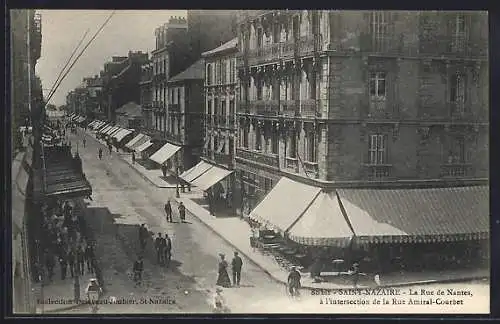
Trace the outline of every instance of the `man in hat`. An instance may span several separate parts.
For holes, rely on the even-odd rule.
[[[145,225],[146,224],[142,224],[139,229],[139,241],[141,248],[142,251],[144,251],[146,246],[148,231]]]
[[[172,222],[172,209],[171,205],[170,200],[168,200],[164,207],[165,213],[166,211],[167,220],[168,222]]]
[[[185,207],[183,203],[184,202],[180,202],[178,207],[179,213],[180,218],[183,223],[185,222],[185,214],[186,212]]]
[[[166,243],[165,239],[163,238],[162,237],[161,233],[158,233],[158,237],[155,240],[155,248],[157,256],[157,260],[158,264],[163,264],[163,258],[164,250]]]
[[[241,275],[242,263],[242,259],[239,257],[238,252],[235,251],[234,254],[231,265],[232,265],[233,282],[233,286],[239,286],[240,284]]]
[[[301,280],[301,276],[299,272],[297,270],[295,266],[293,266],[289,274],[287,282],[288,282],[288,288],[291,296],[295,296],[298,295],[298,289],[299,289],[301,285],[300,280]]]
[[[133,269],[134,277],[134,281],[136,284],[137,285],[141,285],[142,279],[143,265],[143,261],[142,256],[139,256],[135,262],[134,261]]]
[[[170,238],[166,232],[165,237],[165,244],[164,253],[165,253],[164,257],[164,261],[166,264],[168,266],[170,262],[171,258],[172,242]]]

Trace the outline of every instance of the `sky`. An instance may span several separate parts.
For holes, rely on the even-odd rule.
[[[179,16],[186,17],[186,10],[118,10],[109,22],[85,51],[62,82],[50,102],[58,106],[65,104],[67,94],[82,83],[83,78],[98,74],[103,67],[104,63],[110,60],[112,56],[127,56],[130,50],[135,51],[151,52],[155,46],[154,29],[167,22],[171,16]],[[88,28],[90,30],[79,48],[83,49],[87,43],[97,31],[111,13],[111,10],[38,10],[42,17],[42,44],[41,57],[38,61],[36,68],[37,74],[41,79],[45,97],[46,96],[75,48]],[[75,57],[81,52],[77,50]]]

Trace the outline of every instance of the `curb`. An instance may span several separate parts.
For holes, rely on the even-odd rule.
[[[388,284],[384,284],[377,286],[360,287],[360,289],[367,288],[389,288],[404,287],[416,285],[427,285],[439,283],[450,283],[488,279],[489,279],[489,276],[473,276],[469,277],[456,278],[442,279],[438,279],[415,281]],[[222,235],[211,225],[191,211],[187,208],[186,208],[192,216],[196,217],[196,218],[214,233],[229,245],[246,257],[250,262],[259,268],[276,282],[282,284],[286,286],[286,282],[278,278],[259,263],[257,262],[251,257]],[[340,288],[328,288],[314,287],[303,285],[302,288],[307,290],[322,289],[350,289],[353,287],[347,286]],[[178,198],[175,198],[175,202],[178,204],[179,203]],[[191,199],[187,198],[180,198],[183,199]]]

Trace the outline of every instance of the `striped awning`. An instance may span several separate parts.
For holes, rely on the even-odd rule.
[[[426,242],[445,242],[484,239],[489,238],[489,188],[485,186],[469,186],[465,187],[432,188],[420,189],[339,189],[338,193],[349,217],[353,223],[354,230],[359,236],[360,241],[371,243],[382,243],[399,242],[403,243]],[[398,229],[407,235],[392,235],[388,232],[383,235],[375,233],[363,223],[360,213],[368,215],[376,221]]]
[[[147,136],[141,133],[140,133],[135,136],[135,137],[125,144],[125,147],[132,149],[135,144],[138,143],[143,137]]]
[[[151,155],[149,159],[159,164],[164,164],[168,160],[176,153],[181,149],[181,147],[170,143],[167,143],[164,145],[154,153]]]
[[[114,138],[119,142],[123,140],[126,137],[132,133],[132,130],[124,129],[122,129],[122,130],[114,135]]]
[[[139,146],[135,148],[135,150],[137,153],[141,153],[147,149],[154,144],[152,142],[148,140],[148,141]]]
[[[200,161],[200,162],[191,168],[182,173],[179,177],[185,181],[189,183],[190,183],[199,177],[204,173],[208,171],[212,166],[212,165],[203,161]]]
[[[103,127],[98,130],[98,133],[102,134],[106,134],[104,133],[113,127],[112,125],[107,125]]]

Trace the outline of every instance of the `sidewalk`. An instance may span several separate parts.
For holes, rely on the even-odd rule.
[[[284,284],[287,282],[288,273],[282,268],[278,264],[273,257],[262,254],[259,250],[253,249],[250,245],[249,239],[251,231],[248,223],[238,217],[218,218],[211,216],[207,210],[193,201],[192,198],[201,198],[202,194],[194,188],[191,192],[181,193],[181,198],[176,198],[176,202],[183,202],[189,212],[198,219],[229,244],[254,263],[275,280]],[[490,274],[487,269],[482,269],[474,270],[467,269],[463,270],[451,270],[444,272],[422,272],[395,274],[381,276],[381,286],[392,287],[445,282],[457,282],[478,279],[489,278]],[[352,285],[346,285],[328,282],[318,283],[313,282],[308,273],[302,273],[302,283],[304,288],[315,289],[319,288],[326,289],[352,288]],[[130,159],[122,156],[137,172],[142,173],[143,177],[156,186],[158,181],[154,181],[146,174],[147,170],[141,166],[141,169],[133,166]],[[361,289],[364,285],[358,285]],[[374,282],[372,286],[376,286]]]

